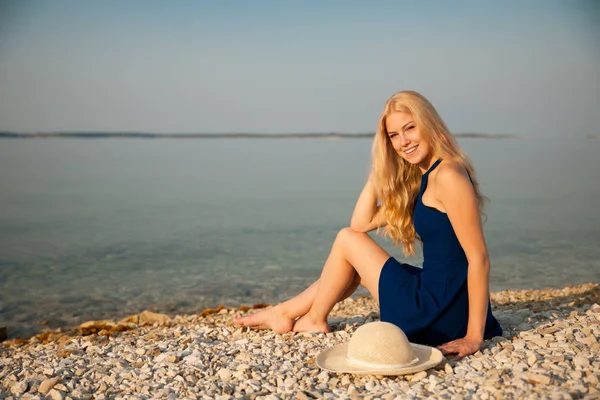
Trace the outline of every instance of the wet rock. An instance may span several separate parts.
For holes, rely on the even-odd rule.
[[[156,313],[146,310],[142,312],[142,313],[130,316],[120,321],[120,323],[129,323],[140,324],[151,323],[149,324],[156,323],[162,324],[172,320],[169,316],[165,314]]]

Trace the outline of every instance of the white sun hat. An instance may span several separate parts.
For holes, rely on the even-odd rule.
[[[363,325],[356,330],[349,342],[321,352],[317,357],[316,362],[319,367],[327,371],[344,373],[382,375],[398,375],[411,374],[434,367],[443,360],[443,355],[438,349],[428,346],[410,343],[402,330],[395,325],[385,322],[372,322]]]

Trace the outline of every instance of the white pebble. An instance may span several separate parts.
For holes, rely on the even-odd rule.
[[[297,384],[297,379],[294,377],[289,377],[285,379],[284,383],[284,387],[289,390]]]
[[[232,374],[233,374],[232,371],[226,368],[223,368],[218,371],[218,374],[220,378],[220,379],[227,382],[227,381],[231,380]]]

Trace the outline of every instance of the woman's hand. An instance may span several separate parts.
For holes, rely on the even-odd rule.
[[[482,340],[471,338],[467,336],[466,337],[449,342],[444,344],[437,347],[444,355],[451,354],[458,354],[453,360],[459,360],[466,356],[476,353],[481,347],[483,343]]]

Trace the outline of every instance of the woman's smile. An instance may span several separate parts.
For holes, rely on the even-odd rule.
[[[404,151],[405,154],[410,156],[411,155],[417,150],[418,145],[415,145],[405,150]]]

